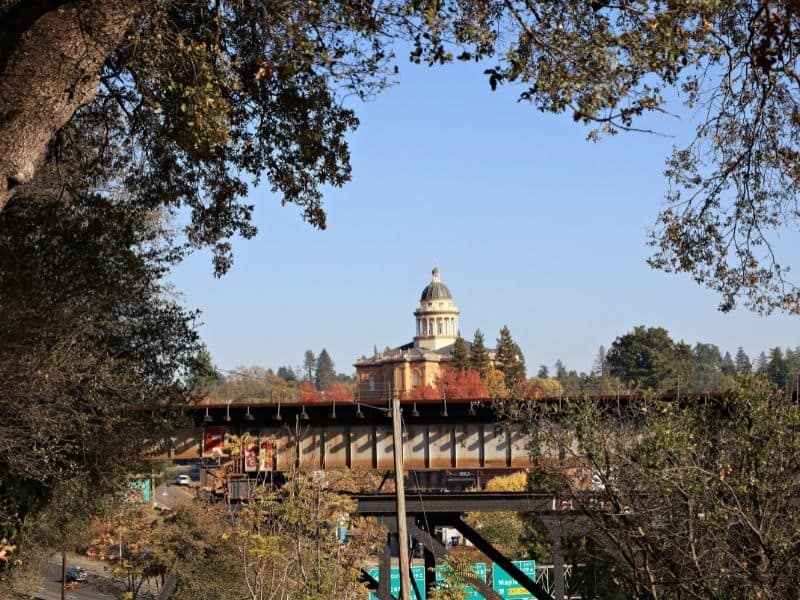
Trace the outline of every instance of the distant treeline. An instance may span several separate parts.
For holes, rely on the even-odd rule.
[[[347,399],[353,396],[352,387],[355,380],[354,376],[336,372],[334,362],[324,347],[317,356],[310,350],[305,351],[303,367],[280,366],[276,370],[261,366],[241,366],[231,370],[223,370],[216,367],[211,363],[210,355],[206,354],[201,361],[202,366],[194,380],[195,387],[202,394],[216,399],[235,402],[245,401],[274,402],[300,399],[310,401],[320,398],[326,393],[336,395],[337,399]]]

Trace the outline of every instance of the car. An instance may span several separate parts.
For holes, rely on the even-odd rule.
[[[191,477],[187,474],[182,474],[177,477],[175,481],[176,485],[180,485],[187,486],[191,485],[192,481]]]
[[[83,567],[77,566],[71,566],[67,571],[67,582],[86,582],[88,579],[88,573]]]

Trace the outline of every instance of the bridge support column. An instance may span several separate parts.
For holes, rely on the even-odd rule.
[[[561,543],[561,535],[560,528],[555,528],[551,533],[553,540],[553,547],[552,552],[553,556],[554,576],[554,594],[555,600],[563,600],[565,596],[564,562]]]
[[[379,600],[395,600],[390,591],[390,581],[391,553],[390,534],[387,534],[386,541],[382,549],[379,559],[379,567],[378,596]]]

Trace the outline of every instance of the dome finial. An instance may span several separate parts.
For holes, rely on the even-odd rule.
[[[440,270],[438,266],[434,266],[433,270],[432,271],[432,281],[437,282],[441,281],[440,280]]]

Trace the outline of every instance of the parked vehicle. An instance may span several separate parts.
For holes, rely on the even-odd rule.
[[[191,485],[192,481],[191,477],[187,474],[180,474],[176,479],[175,483],[178,485],[188,486]]]
[[[77,566],[71,566],[67,571],[67,582],[86,582],[88,579],[88,573],[83,567]]]

